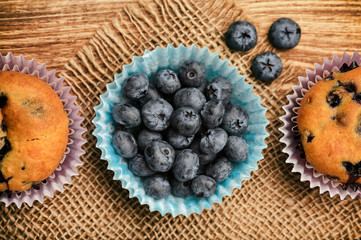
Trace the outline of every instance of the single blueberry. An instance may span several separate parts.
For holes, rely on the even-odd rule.
[[[169,69],[163,69],[158,72],[155,79],[155,84],[158,90],[163,93],[166,94],[172,94],[177,91],[181,88],[181,84],[179,79],[178,78],[177,74],[173,71]]]
[[[171,129],[168,129],[166,137],[169,144],[172,145],[173,148],[178,149],[183,149],[189,146],[192,142],[193,141],[194,135],[190,136],[185,136],[180,134],[176,131],[175,130],[170,128]]]
[[[334,108],[340,105],[342,101],[342,95],[340,91],[338,90],[332,90],[334,91],[330,91],[326,98],[326,102],[328,103],[330,107]]]
[[[200,140],[199,138],[195,138],[191,144],[190,143],[189,149],[191,149],[195,152],[196,152],[199,158],[200,167],[201,166],[203,166],[215,160],[217,155],[218,154],[207,154],[203,153],[200,149]]]
[[[162,131],[166,129],[170,125],[170,121],[173,111],[173,107],[165,100],[161,98],[157,98],[149,101],[142,107],[141,113],[143,122],[145,126],[149,129],[153,131]]]
[[[220,100],[216,99],[212,99],[206,103],[200,113],[202,117],[202,121],[204,126],[212,129],[220,125],[222,122],[225,111],[225,107],[223,102]]]
[[[147,129],[148,128],[143,128],[138,134],[137,139],[138,147],[141,152],[144,152],[145,147],[150,143],[155,140],[162,140],[162,134],[159,132],[152,131]]]
[[[176,130],[182,135],[187,136],[191,136],[196,134],[197,133],[201,126],[202,120],[201,122],[201,117],[197,111],[192,108],[186,107],[182,107],[174,111],[171,117],[171,126]]]
[[[178,154],[176,158],[172,169],[173,171],[174,176],[178,181],[182,181],[182,182],[190,180],[196,177],[199,166],[199,160],[198,156],[195,152],[190,149],[184,149]]]
[[[159,172],[166,172],[172,168],[175,158],[175,152],[172,146],[168,143],[164,141],[160,140],[156,140],[151,142],[151,143],[147,145],[144,151],[144,155],[148,165],[152,170]]]
[[[225,181],[227,179],[228,179],[232,172],[233,167],[231,162],[225,157],[221,157],[216,160],[208,165],[205,170],[205,175],[206,175],[214,179],[217,183]]]
[[[230,25],[225,35],[226,43],[230,48],[239,51],[247,51],[255,47],[256,44],[258,39],[257,33],[256,29],[252,23],[245,21],[236,21]]]
[[[200,111],[206,102],[206,98],[202,92],[195,88],[183,88],[178,91],[175,94],[173,98],[173,104],[175,108],[186,107],[190,107],[198,111]]]
[[[188,197],[193,195],[193,193],[191,187],[191,181],[186,181],[182,182],[177,180],[178,179],[172,178],[170,184],[171,182],[171,188],[173,195],[180,197]]]
[[[283,69],[283,65],[281,60],[275,53],[271,52],[265,52],[260,54],[255,57],[252,63],[251,70],[254,76],[261,81],[270,82],[279,77]]]
[[[200,175],[198,176],[192,180],[191,188],[194,193],[195,193],[197,197],[208,197],[212,195],[216,192],[217,188],[217,184],[216,184],[215,180],[210,177],[204,175]]]
[[[130,128],[138,126],[141,124],[141,120],[140,111],[135,107],[130,104],[124,103],[126,104],[118,104],[113,107],[112,115],[114,120],[118,123],[126,128]]]
[[[268,36],[271,43],[274,47],[281,49],[290,49],[295,47],[299,43],[301,35],[301,29],[297,23],[291,19],[289,18],[281,18],[277,20],[271,25],[271,26],[269,30]]]
[[[121,130],[117,130],[114,134],[113,138],[112,143],[116,151],[123,157],[128,158],[132,158],[137,154],[138,148],[137,143],[134,137],[129,133]]]
[[[162,98],[163,98],[163,97],[152,84],[149,84],[149,86],[147,94],[143,97],[142,96],[139,100],[142,106],[143,105],[145,104],[149,101],[153,99]]]
[[[209,129],[200,140],[200,150],[204,153],[210,155],[216,154],[220,152],[224,147],[226,145],[228,136],[226,132],[221,128],[216,128],[214,129]]]
[[[145,74],[141,73],[135,73],[127,78],[124,83],[122,91],[125,96],[132,100],[136,100],[146,96],[149,86],[149,82],[148,78]]]
[[[171,187],[169,182],[168,179],[163,176],[158,174],[159,175],[154,175],[146,178],[144,182],[144,189],[147,195],[148,195],[154,198],[159,199],[167,197],[171,192]]]
[[[182,85],[189,87],[199,87],[205,80],[206,82],[206,76],[204,66],[200,63],[196,61],[186,61],[180,68],[179,76],[181,81]]]
[[[216,77],[208,84],[207,89],[207,95],[208,99],[217,99],[223,101],[226,105],[230,100],[232,95],[233,89],[233,87],[231,83],[226,79],[222,77]]]
[[[148,166],[144,156],[141,154],[137,154],[137,155],[129,160],[128,165],[129,170],[135,175],[142,177],[150,176],[155,174],[156,172],[149,168],[149,166]]]
[[[248,157],[249,153],[249,149],[248,145],[245,140],[244,141],[241,137],[235,136],[229,136],[227,142],[227,143],[224,149],[226,155],[229,159],[230,160],[234,162],[241,162],[245,161]]]
[[[225,113],[223,119],[221,126],[229,135],[240,135],[244,133],[247,130],[249,118],[248,114],[244,109],[237,105],[229,104],[226,107]]]

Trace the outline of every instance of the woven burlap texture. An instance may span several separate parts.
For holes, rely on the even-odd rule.
[[[358,215],[361,205],[360,199],[340,201],[337,197],[331,199],[327,193],[320,195],[317,189],[309,189],[309,183],[300,182],[298,174],[291,173],[292,166],[284,162],[288,155],[282,153],[283,146],[279,141],[281,134],[277,129],[283,125],[279,119],[283,112],[281,107],[287,103],[286,94],[291,92],[291,85],[296,83],[295,66],[282,57],[282,53],[271,47],[266,36],[259,36],[257,47],[246,53],[233,52],[224,44],[224,33],[232,22],[243,19],[253,22],[257,29],[257,21],[262,21],[262,16],[251,16],[234,6],[232,2],[218,1],[201,1],[191,0],[179,1],[156,0],[151,3],[143,3],[122,9],[114,20],[100,28],[93,38],[69,62],[60,74],[72,88],[72,93],[78,97],[77,104],[82,107],[81,114],[85,119],[83,124],[88,130],[84,136],[88,141],[84,146],[86,153],[82,158],[84,165],[79,168],[80,175],[73,178],[73,185],[67,185],[63,193],[56,193],[53,198],[46,198],[44,204],[37,203],[31,208],[27,206],[18,209],[13,205],[7,208],[1,204],[1,221],[0,232],[4,239],[66,239],[254,239],[324,239],[337,238],[353,239],[360,236],[361,226]],[[141,56],[146,49],[153,50],[156,46],[165,47],[169,44],[177,46],[181,43],[189,47],[193,43],[200,47],[208,47],[211,52],[218,52],[221,58],[230,60],[230,65],[239,67],[239,73],[247,75],[247,82],[253,85],[255,94],[260,95],[262,104],[268,108],[267,117],[270,123],[267,129],[271,134],[266,140],[268,147],[264,151],[264,159],[259,161],[259,170],[252,173],[250,180],[243,182],[241,189],[234,189],[232,197],[225,197],[222,203],[213,205],[213,210],[204,210],[201,215],[193,214],[187,218],[180,216],[174,218],[168,214],[163,217],[157,212],[149,212],[148,207],[140,204],[137,199],[129,199],[128,191],[122,188],[120,181],[114,181],[112,172],[108,170],[106,162],[100,159],[100,151],[95,147],[96,139],[92,134],[94,126],[91,122],[95,115],[93,108],[100,103],[99,95],[105,92],[107,83],[112,82],[114,73],[120,73],[124,64],[130,64],[133,56]],[[280,77],[271,84],[264,84],[252,77],[249,69],[253,58],[258,54],[265,51],[276,51],[284,62],[284,70]]]

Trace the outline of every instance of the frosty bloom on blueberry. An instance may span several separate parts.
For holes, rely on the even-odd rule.
[[[185,136],[189,136],[194,135],[197,133],[200,128],[201,124],[201,118],[198,112],[196,111],[192,108],[186,107],[181,107],[183,108],[179,108],[173,112],[171,119],[171,126],[181,134]]]
[[[251,49],[256,45],[258,37],[257,38],[257,33],[256,29],[252,23],[245,21],[239,21],[232,23],[229,27],[225,35],[227,45],[232,49],[239,51],[247,51]]]
[[[239,106],[231,104],[227,104],[225,112],[221,126],[228,134],[233,135],[240,135],[244,133],[247,130],[249,117],[247,112],[242,108]]]
[[[159,90],[161,92],[165,94],[171,94],[175,92],[181,88],[181,84],[176,73],[173,71],[169,69],[165,69],[158,72],[155,80],[156,86]]]
[[[194,61],[187,61],[181,66],[180,71],[180,78],[181,82],[184,86],[193,87],[198,87],[202,85],[202,83],[206,81],[205,74],[205,70],[203,65],[198,62]]]
[[[131,158],[135,156],[137,154],[138,148],[135,138],[130,133],[120,130],[119,130],[115,132],[113,139],[113,145],[114,147],[120,155],[126,158]]]
[[[136,73],[128,77],[123,85],[123,92],[125,96],[132,100],[136,100],[146,96],[147,92],[148,92],[149,82],[148,77],[144,74],[140,73]]]
[[[231,83],[226,79],[222,77],[217,77],[212,80],[212,81],[207,87],[207,95],[208,99],[217,99],[222,101],[226,104],[229,102],[233,91],[233,87]]]
[[[169,126],[171,117],[173,112],[173,108],[166,100],[159,98],[158,99],[154,99],[149,101],[142,107],[142,111],[141,112],[144,125],[149,129],[155,131],[163,131]]]
[[[264,52],[264,53],[257,55],[254,59],[252,63],[251,70],[254,76],[258,79],[265,82],[270,82],[279,77],[283,69],[283,65],[281,60],[275,53],[271,52]]]
[[[147,162],[150,168],[155,171],[160,172],[166,172],[172,168],[174,162],[175,156],[175,152],[171,145],[164,141],[160,140],[156,140],[147,145],[145,149],[144,154]]]
[[[202,92],[196,88],[183,88],[176,92],[173,99],[174,107],[176,108],[185,107],[189,107],[194,109],[198,111],[200,111],[206,102],[206,98]]]
[[[270,26],[269,33],[268,32],[269,39],[272,45],[280,49],[290,49],[295,47],[299,43],[301,35],[301,29],[297,23],[291,19],[289,18],[281,18],[277,20]]]
[[[166,178],[161,175],[153,175],[155,176],[151,176],[145,179],[144,184],[144,189],[146,193],[150,196],[154,198],[159,199],[167,197],[170,193],[171,191],[171,187],[169,182]]]
[[[126,128],[130,128],[138,126],[141,124],[141,120],[140,111],[136,108],[133,106],[129,104],[118,104],[114,106],[112,114],[115,121]]]

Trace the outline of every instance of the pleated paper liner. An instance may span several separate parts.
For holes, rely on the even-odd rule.
[[[292,85],[293,93],[286,96],[289,102],[288,105],[284,106],[285,114],[280,118],[284,124],[279,130],[285,135],[279,140],[287,145],[282,151],[288,154],[287,163],[293,164],[292,172],[300,173],[301,177],[300,180],[304,182],[306,181],[310,182],[310,187],[313,188],[318,187],[320,194],[328,192],[331,198],[338,195],[342,201],[348,195],[353,199],[358,196],[360,196],[361,190],[353,191],[349,186],[345,191],[340,184],[317,172],[313,168],[310,164],[308,164],[305,158],[301,157],[303,150],[297,147],[301,142],[296,137],[298,134],[298,129],[296,120],[297,118],[297,110],[300,106],[301,101],[307,91],[320,80],[327,76],[332,72],[339,72],[342,65],[345,63],[349,66],[354,60],[359,66],[361,63],[361,56],[355,51],[352,56],[344,53],[342,57],[339,57],[335,54],[332,60],[324,58],[323,64],[315,64],[315,70],[306,70],[306,77],[299,77],[299,85]]]
[[[78,173],[76,168],[82,164],[80,157],[84,152],[80,147],[86,142],[81,135],[86,131],[81,125],[83,118],[78,115],[80,108],[74,104],[76,97],[69,94],[71,88],[67,86],[63,86],[64,79],[55,77],[55,70],[49,71],[46,68],[45,64],[38,65],[35,59],[28,60],[23,57],[23,54],[16,58],[10,51],[6,56],[0,55],[0,71],[14,71],[32,75],[42,79],[52,87],[62,101],[69,120],[69,128],[68,143],[62,159],[57,169],[44,181],[39,183],[37,188],[33,187],[26,191],[22,192],[3,192],[0,196],[0,201],[5,203],[8,206],[13,203],[19,208],[25,203],[31,207],[36,200],[43,204],[45,197],[53,197],[56,191],[63,192],[65,184],[72,184],[71,177],[79,174]]]
[[[129,65],[125,65],[121,74],[116,74],[114,82],[107,84],[107,92],[101,96],[101,103],[95,107],[96,115],[93,121],[95,127],[94,134],[97,138],[97,146],[102,152],[101,159],[108,161],[108,169],[114,171],[114,180],[120,180],[123,187],[129,190],[129,196],[138,198],[140,203],[149,205],[150,211],[158,211],[163,215],[169,213],[175,216],[181,214],[187,216],[193,213],[200,214],[203,209],[212,208],[213,203],[221,203],[224,196],[231,196],[233,188],[240,188],[243,180],[249,179],[251,172],[257,169],[257,161],[263,158],[262,151],[266,146],[264,141],[268,134],[265,129],[268,122],[265,116],[266,110],[260,103],[260,97],[253,94],[252,90],[253,86],[245,83],[245,76],[239,75],[236,67],[229,66],[228,61],[220,59],[217,53],[210,53],[207,48],[198,48],[194,45],[188,48],[182,45],[176,48],[169,44],[165,49],[158,47],[153,51],[145,51],[144,55],[140,57],[133,57],[133,62]],[[240,163],[235,163],[232,173],[229,179],[224,182],[218,184],[216,193],[212,196],[205,198],[192,197],[182,198],[171,195],[163,199],[155,199],[145,194],[143,187],[142,179],[132,174],[128,169],[127,160],[118,155],[112,145],[113,134],[117,126],[113,120],[111,114],[113,106],[126,100],[122,95],[122,85],[126,78],[132,74],[140,72],[146,74],[150,80],[154,77],[158,70],[168,68],[177,72],[182,64],[188,60],[193,60],[198,61],[203,64],[206,70],[206,76],[209,82],[216,76],[221,76],[229,80],[232,84],[234,88],[231,103],[238,105],[245,109],[249,115],[249,126],[247,131],[242,136],[248,144],[250,152],[247,161]]]

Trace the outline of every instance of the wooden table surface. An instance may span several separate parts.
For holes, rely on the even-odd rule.
[[[0,52],[4,55],[11,51],[16,56],[23,54],[27,59],[36,58],[38,63],[46,63],[48,69],[64,70],[64,66],[75,53],[95,35],[97,29],[114,18],[118,10],[127,5],[136,3],[130,0],[64,0],[60,1],[38,0],[27,1],[15,0],[0,0]],[[287,1],[275,0],[235,0],[236,6],[253,17],[252,19],[257,23],[257,31],[260,36],[265,36],[273,20],[279,17],[289,17],[298,22],[302,29],[302,35],[300,43],[296,48],[283,52],[283,57],[299,66],[296,72],[295,78],[299,75],[305,75],[305,68],[313,68],[313,63],[322,63],[324,57],[332,58],[334,53],[340,55],[344,52],[351,53],[355,51],[361,51],[361,1],[355,0],[291,0]]]
[[[95,33],[98,28],[116,16],[118,9],[136,2],[129,0],[79,0],[75,1],[69,0],[56,1],[40,0],[25,1],[17,0],[1,0],[0,5],[0,50],[3,55],[10,51],[17,55],[22,54],[27,58],[36,58],[39,63],[45,63],[51,69],[62,70],[68,61]],[[301,43],[294,49],[285,52],[283,56],[289,60],[294,61],[303,66],[299,68],[299,74],[304,75],[304,68],[313,68],[313,63],[322,61],[323,57],[331,58],[334,53],[341,55],[344,51],[350,53],[361,48],[361,1],[355,0],[293,0],[287,1],[277,0],[235,0],[236,6],[253,16],[257,25],[257,31],[260,36],[266,34],[272,22],[270,19],[276,19],[280,17],[289,17],[298,22],[302,29]]]

